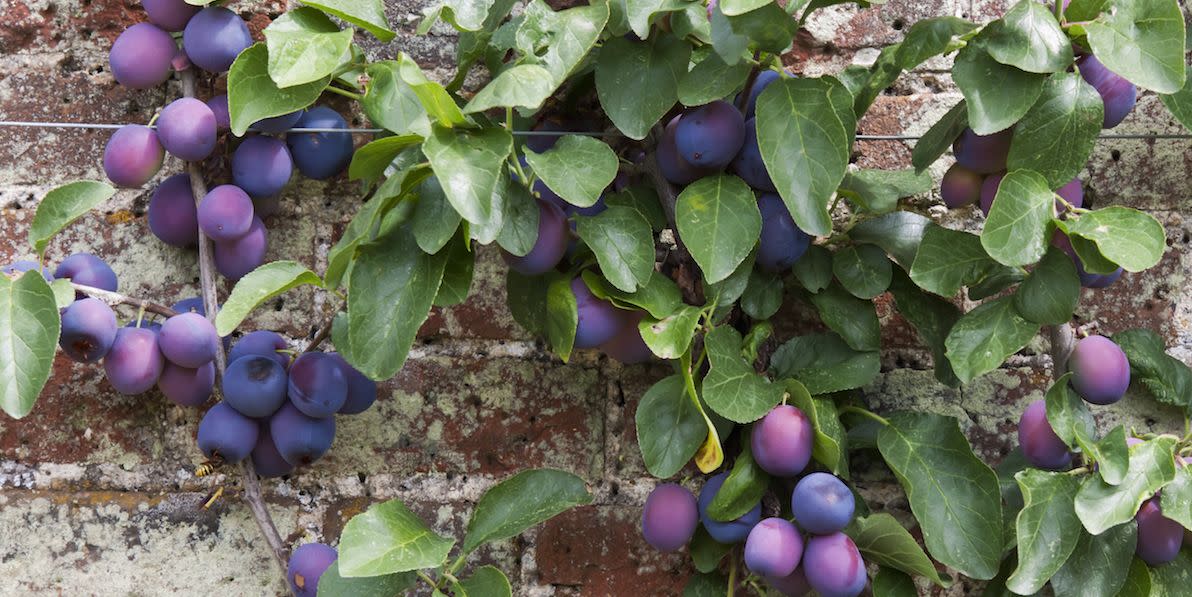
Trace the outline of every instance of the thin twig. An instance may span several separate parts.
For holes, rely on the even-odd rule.
[[[329,338],[332,330],[335,317],[338,313],[339,309],[333,309],[320,326],[317,332],[303,352],[310,352],[317,349],[320,344]]]
[[[677,195],[674,188],[662,173],[657,160],[657,144],[665,133],[661,125],[655,125],[652,136],[655,145],[648,152],[643,162],[643,170],[655,189],[668,221],[668,225],[674,235],[676,249],[670,256],[675,266],[680,270],[676,280],[682,292],[684,301],[694,305],[703,304],[703,293],[698,280],[693,276],[697,269],[693,266],[694,262],[678,233],[676,218]]]
[[[173,309],[159,304],[111,291],[71,282],[71,286],[77,291],[110,304],[125,304],[135,306],[148,312],[168,317],[178,314]]]
[[[1067,372],[1067,364],[1075,343],[1075,337],[1072,327],[1068,324],[1050,326],[1049,332],[1050,342],[1050,353],[1052,360],[1054,378],[1057,379]]]

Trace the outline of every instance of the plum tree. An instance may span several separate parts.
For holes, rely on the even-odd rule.
[[[287,399],[287,374],[285,368],[269,356],[257,355],[247,355],[230,362],[222,380],[223,399],[243,415],[257,419],[268,417],[277,411]]]
[[[304,110],[299,110],[289,113],[259,120],[253,123],[251,128],[259,132],[271,134],[280,134],[285,132],[292,128],[299,122],[303,115]]]
[[[638,326],[645,314],[644,312],[633,312],[628,315],[626,323],[613,338],[600,345],[600,350],[612,358],[624,364],[635,364],[647,362],[653,359],[653,353],[643,339]]]
[[[746,182],[749,186],[758,191],[772,193],[776,192],[776,188],[763,162],[757,140],[755,119],[751,118],[745,122],[746,132],[742,146],[730,165],[732,172]]]
[[[142,0],[143,7],[150,21],[165,31],[174,32],[182,31],[190,19],[199,11],[200,7],[189,4],[184,0]]]
[[[252,45],[252,37],[245,23],[237,14],[226,8],[220,7],[208,7],[202,9],[189,20],[183,32],[183,47],[192,63],[205,70],[216,73],[227,71],[240,52]]]
[[[1123,397],[1130,383],[1130,366],[1124,351],[1110,339],[1099,335],[1092,335],[1078,341],[1069,358],[1068,365],[1073,374],[1071,385],[1085,401],[1097,405],[1106,405],[1115,403]]]
[[[1035,400],[1025,409],[1018,422],[1018,438],[1024,457],[1033,467],[1050,470],[1059,470],[1067,468],[1070,464],[1073,456],[1068,447],[1055,432],[1046,417],[1046,408],[1044,400]]]
[[[255,470],[260,476],[267,478],[279,477],[291,473],[295,467],[283,458],[272,438],[269,421],[262,421],[259,427],[257,442],[250,454]]]
[[[268,242],[268,233],[260,218],[253,216],[252,225],[245,235],[233,241],[214,243],[214,259],[216,268],[224,277],[234,281],[239,279],[264,263]]]
[[[750,441],[753,457],[758,466],[770,474],[781,477],[794,477],[805,469],[811,458],[814,433],[809,420],[801,410],[791,405],[780,405],[775,407],[763,418],[754,424]]]
[[[752,529],[761,519],[761,501],[742,516],[732,521],[719,521],[712,518],[708,513],[708,509],[728,477],[728,473],[724,472],[708,478],[700,493],[698,503],[699,518],[707,532],[718,542],[727,544],[736,543],[746,539]]]
[[[217,125],[214,113],[202,100],[184,97],[175,100],[166,106],[161,112],[157,122],[157,134],[159,142],[171,154],[181,159],[189,161],[200,161],[211,155],[216,143]]]
[[[348,133],[318,132],[288,133],[286,140],[294,162],[300,172],[308,178],[320,180],[331,178],[344,170],[350,164],[354,149],[352,136]],[[349,124],[339,113],[326,106],[318,106],[308,110],[302,114],[295,124],[298,128],[347,129]]]
[[[337,553],[335,549],[320,543],[309,543],[300,546],[292,552],[287,568],[287,576],[295,597],[315,597],[317,593],[318,583],[321,574],[337,560]]]
[[[220,459],[229,463],[237,463],[248,456],[256,444],[259,432],[257,422],[241,414],[225,402],[219,402],[210,408],[201,419],[197,431],[197,442],[199,449],[210,459]]]
[[[229,363],[248,355],[259,355],[271,358],[284,368],[288,368],[290,360],[287,355],[277,351],[288,349],[288,344],[284,338],[276,332],[264,330],[257,330],[249,333],[240,338],[231,349],[227,357]]]
[[[163,323],[159,339],[160,350],[167,360],[184,367],[196,368],[214,361],[219,341],[214,325],[205,317],[197,313],[180,313],[169,318]]]
[[[258,135],[245,138],[234,152],[232,158],[232,174],[234,184],[253,197],[262,197],[275,195],[281,191],[292,175],[293,161],[285,143],[278,139],[271,137]]]
[[[593,348],[605,343],[618,333],[626,324],[625,314],[610,303],[593,295],[581,276],[575,276],[570,285],[576,300],[578,321],[573,346],[578,349]]]
[[[126,125],[116,130],[109,139],[105,147],[103,158],[103,168],[108,178],[116,185],[130,188],[141,187],[153,177],[160,169],[164,159],[165,152],[154,130],[142,125]]]
[[[854,495],[840,479],[830,473],[816,472],[803,477],[796,485],[792,495],[791,505],[796,522],[802,529],[810,533],[822,535],[842,531],[852,521],[855,505]]]
[[[1173,561],[1178,554],[1184,540],[1184,529],[1181,524],[1163,515],[1161,508],[1160,497],[1156,496],[1145,501],[1134,517],[1137,523],[1136,555],[1150,566],[1158,566]]]
[[[197,368],[186,368],[167,361],[157,382],[158,389],[172,402],[180,406],[193,407],[198,407],[205,403],[211,395],[215,380],[215,364],[211,362]]]
[[[1135,86],[1124,78],[1111,71],[1099,60],[1093,54],[1087,54],[1077,59],[1077,65],[1081,75],[1089,84],[1095,88],[1101,97],[1104,105],[1103,128],[1110,129],[1119,125],[1133,109],[1137,98],[1137,90]]]
[[[739,152],[745,140],[745,123],[740,111],[729,102],[718,100],[694,109],[682,115],[675,129],[675,143],[680,157],[688,163],[699,168],[721,169],[727,166]]]
[[[793,573],[803,557],[803,539],[796,527],[785,519],[774,517],[761,520],[750,530],[744,546],[744,561],[749,570],[757,574],[768,577],[785,577]]]
[[[254,216],[254,205],[251,198],[240,187],[224,184],[211,189],[203,198],[197,208],[197,223],[206,235],[216,242],[230,242],[244,237],[252,227]]]
[[[322,352],[306,352],[299,356],[290,366],[288,381],[288,393],[290,400],[301,412],[310,417],[319,418],[331,417],[345,404],[347,397],[347,378],[337,360]]]
[[[150,329],[125,327],[118,330],[115,338],[103,361],[105,376],[114,389],[123,394],[130,395],[142,393],[152,388],[157,381],[164,366],[164,360],[158,347],[158,334]]]
[[[823,597],[854,597],[860,594],[864,588],[867,580],[864,560],[853,541],[843,533],[838,532],[829,535],[813,536],[809,538],[803,555],[803,568],[809,585]]]
[[[95,298],[85,298],[75,301],[62,312],[59,345],[68,356],[76,361],[89,363],[98,361],[106,355],[115,340],[117,329],[115,314],[107,304]]]
[[[292,402],[286,402],[269,420],[270,433],[278,451],[286,461],[295,466],[312,464],[329,450],[334,440],[336,425],[333,417],[317,418],[308,416],[296,408]]]
[[[655,487],[648,497],[642,511],[641,525],[643,536],[650,545],[661,551],[668,552],[677,550],[688,543],[694,534],[698,520],[696,501],[691,492],[678,484],[665,483]]]
[[[148,208],[148,223],[151,231],[159,239],[169,245],[180,247],[187,247],[196,245],[198,241],[198,217],[189,174],[176,174],[167,178],[158,185],[151,198]]]
[[[981,174],[990,174],[1006,169],[1008,156],[1013,134],[1011,129],[988,135],[978,135],[970,128],[966,128],[953,143],[953,152],[957,163],[968,170]]]
[[[523,256],[517,256],[507,251],[502,252],[503,258],[510,268],[525,275],[539,275],[551,270],[562,260],[567,249],[569,239],[567,217],[562,209],[554,202],[541,199],[536,199],[539,210],[538,229],[537,238],[531,250]]]
[[[362,413],[372,406],[377,397],[377,383],[353,367],[337,352],[326,353],[328,357],[337,363],[345,374],[347,381],[347,396],[344,403],[337,412],[350,415]]]
[[[767,193],[758,197],[758,206],[762,219],[762,224],[756,262],[761,269],[773,273],[781,273],[790,269],[804,254],[810,245],[811,238],[795,224],[785,204],[777,194]]]
[[[206,103],[208,107],[212,112],[215,117],[217,130],[224,131],[230,129],[230,114],[228,104],[228,98],[226,94],[219,94],[210,98]]]
[[[943,176],[940,185],[940,195],[946,206],[951,209],[955,209],[969,205],[976,202],[980,199],[984,177],[980,174],[966,168],[957,163],[952,165]]]
[[[66,278],[75,283],[111,291],[115,291],[119,288],[116,274],[104,260],[94,255],[87,253],[77,253],[71,255],[62,261],[54,271],[54,277],[58,279]]]
[[[158,86],[169,78],[172,71],[172,61],[178,52],[178,46],[168,32],[150,23],[138,23],[123,31],[114,42],[109,53],[109,63],[113,75],[120,84],[133,89],[145,89]]]
[[[680,154],[676,144],[676,130],[682,116],[675,116],[664,129],[655,152],[655,157],[659,170],[668,181],[677,185],[687,185],[715,171],[715,169],[697,166],[688,163]]]

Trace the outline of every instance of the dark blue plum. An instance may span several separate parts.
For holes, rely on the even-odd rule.
[[[761,269],[773,273],[781,273],[790,269],[805,253],[811,242],[811,237],[801,230],[795,223],[782,199],[777,194],[762,194],[758,201],[758,207],[761,214],[762,222],[756,263]]]
[[[751,118],[746,123],[746,135],[741,149],[731,163],[731,170],[754,189],[759,191],[772,193],[776,192],[776,188],[766,168],[760,153],[756,135],[755,120]]]
[[[198,407],[204,404],[211,396],[215,379],[215,363],[208,363],[198,368],[185,368],[167,361],[157,383],[158,389],[170,400],[177,405],[191,407]]]
[[[191,62],[205,70],[216,73],[227,71],[240,52],[251,46],[253,41],[246,24],[237,14],[226,8],[220,7],[209,7],[201,10],[191,18],[184,29],[183,46]]]
[[[287,376],[285,368],[272,358],[260,355],[247,355],[232,361],[228,366],[222,380],[223,399],[244,416],[256,418],[269,417],[279,409],[287,399]]]
[[[19,260],[0,268],[0,273],[12,276],[29,271],[35,271],[39,269],[39,265],[36,261],[28,260]],[[47,267],[41,267],[43,278],[48,282],[53,281],[54,277],[53,272]]]
[[[1046,408],[1044,400],[1035,400],[1025,409],[1018,424],[1018,437],[1025,459],[1034,467],[1047,470],[1061,470],[1067,468],[1072,460],[1072,454],[1062,440],[1055,432],[1046,417]]]
[[[754,118],[756,110],[756,102],[758,97],[763,90],[775,81],[779,80],[782,76],[779,72],[767,69],[759,72],[750,87],[745,106],[745,118],[749,119]]]
[[[232,154],[232,172],[234,184],[253,197],[263,197],[275,195],[282,190],[291,177],[293,166],[292,158],[284,142],[276,138],[264,136],[253,136],[245,139]]]
[[[220,341],[215,328],[207,318],[197,313],[181,313],[167,319],[162,326],[159,339],[160,349],[165,358],[178,365],[190,368],[197,368],[213,361]]]
[[[865,563],[856,546],[850,538],[842,532],[828,535],[809,537],[804,551],[802,564],[808,583],[823,597],[855,597],[863,591],[867,581]]]
[[[188,247],[198,245],[198,223],[196,206],[189,175],[185,174],[176,174],[165,179],[154,192],[148,207],[148,221],[150,229],[157,238],[169,245],[180,247]]]
[[[666,126],[656,149],[655,156],[660,172],[670,183],[678,185],[686,185],[715,172],[715,169],[695,166],[684,160],[678,150],[675,138],[677,127],[683,116],[679,115],[674,117]]]
[[[294,127],[299,121],[304,113],[301,109],[287,114],[263,119],[253,123],[252,128],[259,132],[274,134],[280,134],[285,132]]]
[[[330,178],[340,173],[350,164],[354,149],[351,133],[339,133],[321,132],[319,133],[288,133],[287,141],[294,163],[302,174],[309,178],[321,180]],[[318,106],[307,111],[297,122],[296,128],[323,128],[348,129],[348,124],[342,116],[327,106]]]
[[[1001,172],[986,176],[983,181],[981,186],[979,198],[979,207],[985,216],[989,215],[1001,182],[1005,176],[1006,172]]]
[[[171,154],[186,161],[200,161],[210,156],[215,147],[217,130],[215,114],[203,101],[193,98],[183,97],[173,101],[163,109],[157,121],[157,133],[160,144]]]
[[[105,147],[103,158],[103,168],[110,181],[119,186],[133,188],[144,186],[160,169],[164,158],[165,152],[154,130],[142,125],[126,125],[116,130],[109,139]]]
[[[627,322],[614,337],[600,346],[600,350],[614,359],[624,364],[636,364],[648,362],[653,359],[653,353],[643,339],[640,332],[639,323],[644,316],[644,312],[636,312],[627,316]]]
[[[1184,529],[1181,524],[1163,515],[1159,497],[1154,497],[1145,501],[1135,516],[1137,524],[1136,555],[1150,566],[1158,566],[1173,561],[1178,554],[1183,543]]]
[[[346,401],[338,411],[339,414],[359,414],[370,408],[377,398],[377,383],[353,367],[338,353],[332,352],[327,355],[340,365],[346,376],[348,384]]]
[[[206,102],[215,117],[216,121],[217,130],[223,131],[230,129],[230,114],[228,104],[228,98],[226,94],[220,94],[214,96]]]
[[[117,329],[115,314],[107,304],[95,298],[85,298],[74,302],[64,310],[61,316],[61,329],[59,344],[65,354],[74,360],[81,362],[96,362],[105,356],[115,340]]]
[[[125,327],[118,330],[114,341],[104,359],[104,367],[106,378],[117,392],[128,395],[140,394],[151,389],[160,377],[165,361],[158,347],[158,334],[150,329]]]
[[[1133,109],[1137,98],[1137,88],[1127,80],[1111,71],[1093,55],[1088,54],[1077,59],[1077,66],[1082,77],[1097,90],[1103,101],[1104,106],[1103,123],[1103,128],[1108,129],[1113,128],[1120,124]]]
[[[161,328],[161,324],[149,319],[143,319],[140,321],[132,320],[127,322],[124,327],[131,328],[137,328],[149,330],[159,333]]]
[[[251,453],[252,460],[256,473],[262,477],[268,478],[279,477],[291,473],[295,467],[283,458],[272,438],[269,421],[264,421],[260,424],[257,442]]]
[[[142,5],[148,16],[150,22],[168,32],[178,32],[183,30],[190,19],[199,11],[200,7],[189,4],[183,0],[142,0]]]
[[[1116,403],[1124,396],[1130,381],[1130,366],[1124,351],[1110,339],[1099,335],[1092,335],[1078,341],[1069,358],[1068,365],[1072,373],[1071,385],[1084,400],[1094,405],[1106,405]]]
[[[254,420],[244,416],[225,402],[219,402],[208,410],[199,423],[197,434],[197,443],[200,450],[209,458],[218,458],[228,463],[237,463],[249,456],[256,444],[259,432],[258,423]]]
[[[284,338],[275,332],[263,330],[258,330],[247,334],[238,340],[228,354],[228,360],[231,362],[248,355],[259,355],[271,358],[284,368],[288,368],[291,358],[286,354],[277,352],[289,348],[288,344]]]
[[[335,549],[320,543],[307,543],[295,549],[290,558],[287,570],[287,577],[295,597],[316,597],[319,579],[322,573],[336,561],[337,553]]]
[[[299,356],[290,366],[288,382],[288,394],[291,402],[305,415],[316,418],[332,417],[346,402],[348,387],[347,376],[337,360],[322,352],[306,352]]]
[[[285,460],[294,466],[308,465],[314,462],[329,450],[333,442],[335,433],[335,421],[333,417],[321,418],[312,418],[302,413],[291,403],[287,403],[269,419],[270,431],[277,449]]]
[[[597,347],[615,336],[627,323],[625,315],[610,303],[593,295],[581,276],[576,276],[571,283],[571,289],[576,299],[578,320],[573,348],[582,349]]]
[[[746,540],[744,551],[744,562],[751,572],[767,577],[785,577],[793,573],[803,557],[803,540],[797,528],[787,520],[775,517],[762,520],[751,529]]]
[[[1085,271],[1082,263],[1076,258],[1076,262],[1079,278],[1083,287],[1094,289],[1098,289],[1105,288],[1111,285],[1121,278],[1124,270],[1120,267],[1108,274],[1092,274]]]
[[[708,513],[708,508],[728,476],[727,472],[715,475],[708,479],[700,493],[698,503],[699,517],[705,529],[718,542],[728,544],[740,542],[748,536],[751,530],[761,518],[761,502],[745,514],[732,521],[716,521]]]
[[[696,167],[719,169],[726,167],[742,148],[746,134],[746,127],[741,112],[730,103],[720,100],[701,106],[684,114],[675,129],[675,142],[680,156],[688,163]]]
[[[1081,181],[1077,178],[1062,186],[1054,192],[1074,207],[1079,208],[1083,206],[1083,187]],[[1057,215],[1062,215],[1067,211],[1067,207],[1058,200],[1056,202],[1056,209]]]
[[[198,224],[206,235],[216,242],[227,242],[234,241],[246,235],[252,226],[254,215],[254,205],[250,196],[238,187],[224,184],[211,189],[202,199],[197,208]]]
[[[171,308],[178,313],[196,313],[200,315],[206,315],[205,309],[202,297],[197,296],[187,298],[176,302]]]
[[[118,282],[115,272],[100,258],[88,253],[76,253],[63,260],[54,271],[54,277],[58,279],[66,278],[77,284],[98,288],[115,292],[118,288]]]
[[[113,44],[109,54],[110,67],[113,75],[120,84],[133,89],[145,89],[158,86],[169,78],[173,69],[172,61],[178,52],[177,45],[169,33],[150,23],[138,23],[123,31]]]
[[[955,209],[976,203],[980,199],[982,183],[985,177],[958,164],[954,164],[943,176],[940,186],[940,195],[946,206],[950,209]]]
[[[792,495],[792,511],[798,526],[809,533],[823,535],[844,530],[852,520],[855,507],[855,498],[847,486],[837,477],[829,473],[816,472],[803,477],[796,485]]]
[[[235,281],[252,271],[264,263],[266,251],[268,246],[268,236],[267,231],[263,223],[258,217],[254,217],[249,232],[242,237],[233,241],[214,243],[214,258],[217,271],[229,280]]]
[[[643,536],[650,545],[663,552],[676,551],[688,543],[694,534],[698,520],[697,510],[695,498],[689,490],[677,484],[667,483],[658,485],[649,495],[643,508],[641,523]]]
[[[517,256],[503,250],[502,256],[511,269],[525,275],[539,275],[551,270],[561,261],[567,249],[569,238],[567,217],[562,209],[555,203],[541,199],[536,199],[539,209],[538,234],[535,243],[529,252],[523,256]]]
[[[753,458],[759,467],[773,475],[781,477],[793,477],[802,472],[810,461],[814,434],[809,420],[801,410],[791,405],[779,405],[774,408],[762,419],[754,424],[750,441]]]
[[[560,135],[526,135],[524,143],[525,147],[536,153],[542,153],[552,148],[558,141]],[[564,132],[568,130],[565,122],[549,118],[541,121],[532,127],[532,131],[539,132]]]
[[[966,128],[953,143],[953,151],[957,163],[968,170],[982,174],[990,174],[1006,169],[1008,155],[1012,138],[1012,129],[1007,129],[1003,131],[989,135],[978,135],[970,128]]]

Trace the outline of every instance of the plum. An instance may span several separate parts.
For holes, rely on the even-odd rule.
[[[708,513],[708,508],[728,476],[727,472],[710,477],[701,490],[698,501],[699,517],[705,529],[718,542],[728,544],[734,543],[744,540],[761,518],[761,501],[745,514],[732,521],[719,521],[712,518]]]
[[[268,421],[263,421],[259,427],[257,442],[250,454],[256,473],[262,477],[268,478],[277,477],[291,473],[294,469],[293,465],[286,461],[278,450],[269,430],[270,426]]]
[[[280,134],[285,132],[294,127],[303,116],[303,110],[299,110],[293,112],[277,116],[259,120],[252,124],[251,128],[259,132],[274,134]]]
[[[715,172],[715,169],[696,166],[689,163],[682,158],[676,146],[676,129],[683,116],[678,114],[666,126],[655,151],[655,156],[660,172],[670,182],[677,185],[686,185]]]
[[[184,367],[197,368],[213,361],[220,341],[214,326],[206,317],[197,313],[180,313],[169,318],[163,323],[159,339],[160,350],[167,360]]]
[[[810,593],[812,589],[807,581],[802,565],[796,567],[795,571],[784,577],[765,577],[765,581],[775,590],[785,596],[790,597],[803,597]]]
[[[171,154],[185,161],[201,161],[211,155],[216,143],[217,125],[214,113],[203,101],[187,96],[173,101],[163,109],[157,121],[157,134],[159,142]]]
[[[803,556],[803,568],[809,585],[818,592],[821,597],[854,597],[860,594],[864,588],[867,580],[865,563],[854,542],[844,533],[838,532],[829,535],[813,536],[808,539]]]
[[[792,512],[799,527],[812,534],[824,535],[844,530],[852,520],[855,507],[855,496],[840,479],[830,473],[816,472],[803,477],[796,485],[792,495]]]
[[[157,383],[158,389],[170,400],[179,406],[198,407],[205,403],[211,395],[215,378],[215,364],[211,362],[197,368],[186,368],[167,361]]]
[[[503,250],[502,256],[511,269],[524,275],[535,276],[551,271],[563,259],[569,240],[567,217],[562,209],[554,202],[536,198],[539,212],[537,240],[531,249],[525,256],[517,256]]]
[[[354,150],[352,137],[350,133],[313,132],[301,133],[292,132],[287,135],[287,143],[294,162],[300,172],[309,178],[321,180],[330,178],[342,172],[351,162]],[[318,106],[305,112],[296,123],[297,128],[348,129],[348,123],[340,114],[326,106]]]
[[[1061,249],[1071,258],[1075,266],[1082,286],[1088,288],[1098,289],[1107,287],[1117,281],[1123,275],[1123,268],[1119,267],[1114,271],[1107,274],[1095,274],[1087,272],[1083,263],[1073,248],[1069,238],[1057,229],[1053,234],[1051,244]]]
[[[1095,88],[1101,97],[1104,105],[1103,128],[1110,129],[1119,125],[1133,109],[1137,98],[1137,88],[1127,80],[1111,71],[1093,55],[1089,54],[1079,58],[1076,63],[1081,75],[1085,81]]]
[[[125,327],[117,330],[115,338],[103,361],[106,378],[117,392],[128,395],[140,394],[152,388],[160,376],[164,366],[164,359],[158,347],[158,334],[150,329]]]
[[[940,186],[940,195],[946,206],[951,209],[955,209],[969,205],[978,201],[981,195],[981,189],[984,177],[980,174],[963,167],[959,164],[954,164],[943,176]]]
[[[317,593],[318,583],[321,574],[337,560],[337,553],[335,549],[320,543],[309,543],[298,547],[291,555],[287,569],[287,577],[295,597],[315,597]]]
[[[777,194],[767,193],[758,197],[758,206],[762,220],[756,263],[762,270],[773,273],[781,273],[790,269],[805,253],[811,242],[811,237],[801,230],[795,223],[782,199]]]
[[[536,153],[542,153],[552,148],[557,142],[561,135],[526,135],[524,143],[525,147]],[[567,124],[561,120],[553,118],[546,118],[532,126],[532,131],[539,132],[556,132],[561,133],[567,131]]]
[[[638,325],[645,314],[644,312],[634,312],[627,316],[627,322],[614,337],[600,346],[600,350],[614,359],[624,364],[636,364],[648,362],[653,358],[653,353],[642,338]]]
[[[1106,405],[1115,403],[1124,396],[1130,381],[1130,366],[1124,351],[1115,343],[1106,337],[1098,335],[1092,335],[1078,341],[1069,358],[1068,365],[1073,374],[1071,380],[1072,386],[1085,401],[1097,405]]]
[[[759,72],[754,79],[749,91],[745,106],[744,118],[751,119],[755,117],[757,99],[762,91],[772,83],[782,78],[782,74],[777,71],[767,69]]]
[[[61,262],[53,273],[56,279],[68,278],[74,283],[115,292],[118,288],[118,282],[116,274],[105,261],[94,255],[87,253],[77,253],[71,255]]]
[[[691,165],[701,168],[721,169],[727,166],[739,152],[745,140],[746,128],[741,112],[730,103],[720,100],[696,108],[684,114],[675,128],[675,144],[681,158]]]
[[[1059,470],[1067,468],[1070,464],[1073,456],[1068,447],[1055,432],[1046,417],[1046,408],[1044,400],[1035,400],[1025,409],[1018,423],[1018,438],[1025,458],[1033,467],[1049,470]]]
[[[776,192],[776,188],[772,180],[761,156],[756,134],[756,119],[750,118],[746,123],[746,135],[742,146],[730,165],[730,169],[739,177],[755,190],[772,193]]]
[[[233,241],[215,243],[213,252],[216,268],[223,276],[234,282],[264,263],[268,242],[267,230],[260,218],[253,216],[252,225],[247,234]]]
[[[953,150],[956,162],[966,169],[981,174],[990,174],[1006,169],[1008,156],[1012,137],[1012,129],[1007,129],[1003,131],[989,135],[978,135],[970,128],[966,128],[953,143]]]
[[[0,273],[12,276],[30,271],[35,271],[39,269],[39,263],[31,260],[18,260],[0,268]],[[40,267],[43,277],[48,283],[55,279],[52,271],[47,267]]]
[[[200,7],[189,4],[184,0],[142,0],[143,7],[148,16],[150,22],[168,32],[178,32],[183,30],[190,19],[199,11]]]
[[[125,125],[114,132],[106,144],[103,157],[103,168],[108,178],[116,185],[131,188],[141,187],[153,177],[160,169],[164,159],[165,151],[153,129],[140,125]]]
[[[643,536],[650,545],[661,551],[668,552],[677,550],[688,543],[694,534],[698,520],[696,500],[690,491],[678,484],[666,483],[657,486],[649,495],[643,508],[641,523]]]
[[[169,245],[180,247],[187,247],[196,245],[198,241],[198,221],[196,205],[191,187],[191,180],[188,174],[177,174],[167,178],[159,184],[153,194],[148,207],[148,221],[150,229],[157,238]]]
[[[1080,180],[1076,178],[1057,189],[1055,192],[1062,199],[1077,208],[1083,207],[1083,187]],[[1067,206],[1062,203],[1057,199],[1056,204],[1056,210],[1057,216],[1064,214],[1067,210]]]
[[[112,45],[109,55],[110,68],[114,77],[120,84],[133,89],[145,89],[157,86],[166,81],[173,70],[172,61],[178,51],[178,46],[168,32],[150,23],[136,23],[120,34]]]
[[[222,380],[223,399],[239,412],[247,417],[258,418],[269,417],[279,409],[287,399],[287,374],[285,368],[269,356],[257,355],[247,355],[239,358],[229,364]]]
[[[787,520],[775,517],[762,520],[751,529],[745,542],[744,561],[751,572],[767,577],[785,577],[793,573],[803,556],[803,540],[797,528]]]
[[[75,301],[64,310],[61,316],[61,329],[59,344],[63,351],[73,360],[88,363],[98,361],[106,355],[116,338],[117,328],[115,314],[107,304],[95,298],[85,298]]]
[[[980,188],[979,203],[979,207],[985,216],[989,216],[1001,182],[1004,178],[1006,173],[1002,172],[986,176]]]
[[[1184,529],[1181,524],[1162,515],[1160,497],[1153,497],[1144,502],[1135,516],[1137,523],[1136,555],[1150,566],[1158,566],[1172,561],[1178,554],[1184,540]]]
[[[359,414],[370,408],[377,398],[377,383],[369,378],[349,364],[339,353],[332,352],[327,354],[331,359],[338,363],[345,375],[348,383],[346,400],[337,412],[341,414]]]
[[[277,351],[288,349],[288,344],[282,336],[273,331],[257,330],[249,333],[239,339],[228,354],[228,361],[232,362],[247,355],[258,355],[270,357],[284,368],[288,368],[290,361],[289,356]]]
[[[810,461],[813,441],[813,431],[809,420],[801,410],[791,405],[780,405],[775,407],[763,418],[752,426],[751,447],[754,460],[760,468],[773,475],[781,477],[792,477],[802,472]]]
[[[285,143],[276,138],[264,136],[252,136],[245,139],[235,150],[232,157],[232,174],[234,184],[255,198],[275,195],[282,190],[292,175],[293,161]]]
[[[581,276],[576,276],[570,284],[577,306],[577,327],[573,347],[579,349],[594,348],[613,338],[626,324],[626,318],[621,311],[608,302],[593,295]]]
[[[259,432],[258,422],[241,414],[225,402],[219,402],[209,409],[204,415],[199,424],[197,434],[197,445],[208,458],[219,459],[229,463],[238,463],[249,455],[256,444]]]
[[[297,357],[290,367],[288,381],[288,393],[290,400],[301,412],[310,417],[319,418],[332,417],[345,403],[347,398],[348,384],[347,377],[338,360],[322,352],[306,352]]]
[[[215,117],[217,130],[222,131],[230,129],[230,114],[228,104],[228,98],[226,94],[218,94],[209,99],[206,103],[209,108]]]
[[[241,238],[247,234],[252,226],[254,218],[254,205],[250,196],[237,186],[225,184],[211,189],[203,198],[197,208],[198,224],[206,235],[216,242],[230,242]]]
[[[335,421],[333,417],[321,418],[312,418],[302,413],[291,403],[285,403],[269,420],[270,432],[278,451],[286,461],[295,466],[312,464],[329,450],[333,442],[335,433]]]
[[[221,7],[207,7],[195,14],[186,25],[183,35],[183,46],[191,62],[205,70],[216,73],[227,71],[239,54],[253,44],[251,35],[244,21],[234,11]]]

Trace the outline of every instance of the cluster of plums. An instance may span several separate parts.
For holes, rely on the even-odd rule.
[[[813,590],[823,597],[854,597],[862,592],[867,580],[864,560],[855,544],[843,531],[852,521],[855,508],[855,496],[843,481],[830,473],[813,472],[802,477],[795,485],[790,501],[792,521],[782,517],[761,518],[761,501],[738,519],[720,522],[709,515],[708,509],[728,477],[728,472],[708,478],[697,498],[687,489],[675,483],[660,484],[648,497],[642,513],[642,531],[647,542],[661,551],[674,551],[689,543],[699,523],[715,541],[724,544],[744,543],[744,562],[752,572],[764,578],[778,591],[786,595],[801,596]],[[809,419],[796,407],[780,404],[753,426],[750,446],[756,465],[775,477],[793,478],[803,473],[811,460],[813,432]]]
[[[268,236],[263,220],[277,210],[277,197],[291,178],[294,167],[309,178],[327,179],[341,172],[350,162],[354,150],[350,133],[310,132],[285,134],[285,140],[276,136],[294,128],[348,129],[345,119],[329,107],[320,106],[254,122],[253,129],[261,133],[240,140],[231,157],[232,182],[212,188],[196,205],[188,174],[167,177],[156,189],[150,202],[148,218],[152,232],[166,244],[183,247],[196,246],[200,227],[213,241],[216,269],[227,278],[235,281],[264,262]],[[214,73],[226,72],[238,54],[253,43],[245,22],[232,11],[218,6],[200,9],[181,0],[148,0],[144,4],[151,23],[138,23],[121,34],[110,50],[110,64],[117,81],[136,90],[162,84],[173,70],[189,69],[192,64]],[[213,154],[221,133],[230,127],[227,95],[220,94],[205,102],[194,98],[180,98],[167,105],[156,118],[156,126],[128,125],[116,130],[107,143],[102,164],[109,179],[121,187],[142,187],[160,171],[166,152],[186,161],[202,161]],[[184,30],[181,49],[167,31]]]

